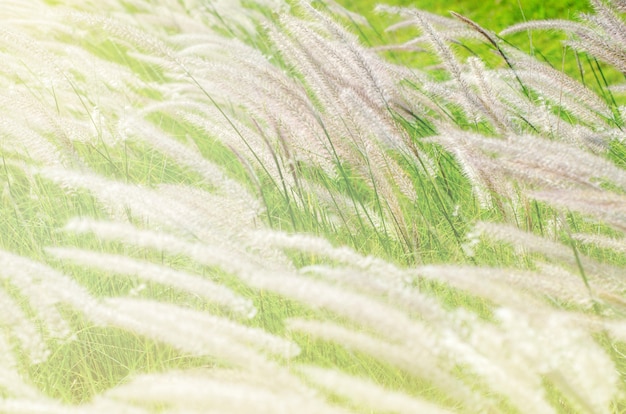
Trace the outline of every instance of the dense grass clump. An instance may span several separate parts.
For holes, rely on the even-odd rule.
[[[223,413],[617,413],[625,410],[626,348],[626,145],[624,141],[626,50],[625,1],[595,0],[565,18],[484,27],[460,12],[448,17],[396,4],[357,14],[349,2],[261,0],[7,1],[0,3],[0,158],[0,413],[122,412]],[[545,30],[562,33],[556,38],[530,35]],[[520,39],[544,39],[524,44]]]

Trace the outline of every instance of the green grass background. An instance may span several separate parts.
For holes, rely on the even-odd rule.
[[[531,20],[554,19],[576,19],[580,13],[592,12],[592,8],[587,0],[569,0],[565,1],[553,0],[490,0],[478,2],[474,0],[444,1],[378,0],[339,0],[338,2],[348,9],[366,17],[374,29],[375,36],[369,37],[373,33],[364,32],[364,41],[374,43],[390,43],[396,35],[385,34],[384,30],[390,23],[389,19],[375,12],[374,9],[377,4],[385,4],[394,6],[415,8],[444,16],[450,16],[450,10],[458,13],[474,21],[483,27],[496,33],[514,24]],[[562,42],[567,37],[561,32],[536,31],[506,36],[505,40],[528,53],[535,55],[542,60],[546,60],[554,67],[561,68],[571,75],[580,76],[572,49],[565,49]],[[411,61],[402,60],[405,65]],[[399,36],[398,41],[406,40]]]
[[[591,10],[588,2],[584,0],[494,0],[489,0],[478,2],[474,0],[438,1],[387,0],[383,1],[375,0],[342,0],[338,2],[350,10],[355,11],[376,20],[375,14],[371,12],[378,3],[404,7],[412,7],[443,15],[447,15],[450,10],[461,14],[494,31],[499,31],[514,23],[529,20],[557,18],[571,19],[581,12],[586,12]]]

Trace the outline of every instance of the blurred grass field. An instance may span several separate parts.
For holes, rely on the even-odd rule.
[[[490,0],[482,2],[471,0],[447,1],[432,1],[390,0],[383,3],[393,6],[414,8],[449,17],[451,11],[462,15],[474,21],[483,27],[496,33],[514,24],[532,20],[557,19],[574,19],[581,13],[586,13],[592,10],[588,1],[582,0],[570,0],[566,1],[552,0]],[[563,49],[560,40],[566,39],[563,34],[555,32],[536,32],[507,37],[515,46],[532,53],[540,53],[548,58],[550,62],[559,62],[563,55]],[[349,10],[365,16],[376,31],[382,32],[388,24],[388,20],[374,11],[376,5],[382,2],[375,0],[339,0],[338,2]]]
[[[450,10],[463,15],[492,30],[499,31],[514,23],[529,20],[559,18],[564,19],[571,19],[581,12],[587,12],[592,9],[586,0],[568,0],[564,1],[556,0],[490,0],[482,2],[471,0],[443,1],[413,0],[386,0],[386,4],[403,7],[412,7],[442,15],[447,15]],[[373,9],[381,1],[371,0],[342,0],[338,2],[350,10],[360,13],[375,21],[376,19]]]
[[[536,20],[560,19],[565,20],[577,20],[580,15],[594,12],[590,2],[583,0],[569,0],[565,1],[553,0],[492,0],[481,2],[470,0],[448,1],[431,1],[391,0],[383,2],[375,0],[338,0],[337,2],[350,11],[366,17],[370,27],[359,27],[357,31],[364,42],[373,46],[394,44],[399,44],[416,36],[417,32],[405,29],[386,33],[386,28],[396,22],[374,10],[377,4],[382,4],[399,7],[413,8],[451,18],[451,12],[455,12],[472,20],[489,31],[497,35],[506,28],[518,23]],[[611,67],[576,52],[564,44],[568,37],[564,32],[539,30],[518,33],[500,37],[505,42],[565,73],[599,93],[604,95],[607,84],[617,84],[624,81],[624,75],[616,71]],[[463,41],[462,46],[454,50],[461,56],[469,56],[473,53],[478,54],[485,62],[495,65],[504,65],[503,61],[481,43]],[[433,62],[428,55],[414,53],[389,53],[388,57],[403,65],[425,68]],[[606,99],[615,99],[621,104],[623,100],[619,96]]]

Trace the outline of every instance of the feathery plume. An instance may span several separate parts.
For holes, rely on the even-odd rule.
[[[154,301],[125,298],[110,298],[103,301],[104,308],[96,317],[111,326],[116,326],[167,343],[180,350],[198,356],[206,355],[237,365],[249,364],[262,366],[265,359],[252,348],[263,349],[288,358],[299,352],[297,346],[259,330],[248,328],[230,321],[201,312],[177,306]]]
[[[372,410],[402,412],[410,412],[430,414],[437,414],[450,413],[452,412],[426,401],[415,398],[397,391],[391,391],[380,386],[370,381],[350,376],[342,373],[336,370],[328,370],[313,366],[301,366],[297,369],[304,373],[308,379],[326,390],[352,400],[358,406],[365,406]]]
[[[304,333],[323,340],[335,342],[345,348],[365,353],[405,371],[417,377],[426,379],[454,399],[462,406],[470,410],[479,410],[487,408],[484,402],[480,402],[478,398],[466,385],[449,373],[438,364],[436,353],[440,351],[436,348],[430,348],[416,349],[409,346],[396,345],[374,338],[369,335],[352,330],[327,322],[321,322],[298,319],[287,320],[287,329]]]
[[[202,277],[144,261],[132,259],[122,255],[108,254],[73,248],[47,248],[46,252],[63,261],[70,261],[90,268],[94,268],[111,273],[132,275],[146,281],[156,282],[166,286],[173,287],[216,303],[230,308],[251,319],[257,312],[251,301],[236,294],[231,290],[224,286]]]
[[[168,405],[177,411],[235,413],[249,412],[262,413],[281,413],[298,412],[311,414],[320,412],[338,414],[348,412],[338,407],[331,405],[314,396],[295,392],[289,388],[277,389],[271,386],[271,381],[262,383],[248,383],[243,375],[234,380],[225,378],[214,378],[211,372],[167,372],[167,373],[143,375],[124,385],[114,388],[106,393],[107,397],[118,401],[137,402],[153,406]]]

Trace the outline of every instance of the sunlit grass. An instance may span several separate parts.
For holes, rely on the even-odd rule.
[[[208,8],[198,17],[175,3],[168,6],[178,14],[164,27],[153,23],[143,4],[111,3],[131,23],[91,21],[84,15],[74,16],[83,36],[72,37],[64,30],[33,43],[61,59],[63,44],[87,51],[90,64],[48,81],[58,71],[33,66],[31,73],[2,73],[0,87],[12,88],[22,100],[15,108],[4,102],[6,143],[0,142],[0,249],[46,265],[34,279],[18,278],[29,266],[1,269],[0,287],[34,325],[49,353],[44,361],[32,362],[28,342],[10,317],[0,323],[17,366],[4,363],[36,391],[22,395],[0,380],[1,411],[20,412],[10,401],[31,399],[61,412],[48,398],[92,412],[132,407],[142,412],[178,412],[189,400],[132,402],[114,393],[143,374],[179,371],[207,379],[232,374],[239,382],[275,393],[277,406],[295,396],[329,409],[366,413],[389,410],[363,405],[356,394],[324,389],[306,371],[306,365],[333,369],[453,412],[524,412],[526,396],[536,398],[532,406],[561,413],[623,411],[622,397],[626,368],[621,333],[626,308],[620,273],[626,266],[626,252],[582,241],[577,235],[623,236],[623,207],[609,199],[606,222],[591,216],[573,200],[566,208],[533,197],[536,191],[581,188],[616,197],[624,196],[622,173],[626,162],[623,140],[614,138],[623,128],[619,103],[606,88],[619,77],[590,58],[580,79],[589,81],[614,113],[614,118],[585,122],[566,108],[567,102],[553,102],[497,71],[533,114],[548,104],[563,130],[524,119],[503,132],[476,81],[465,92],[481,99],[486,112],[476,117],[461,98],[451,64],[430,52],[382,52],[388,62],[404,65],[430,83],[407,79],[397,85],[391,68],[350,39],[319,16],[314,25],[306,5],[293,6],[303,20],[293,21],[260,5],[261,14],[222,16]],[[141,260],[223,285],[255,306],[253,318],[171,284],[161,283],[55,255],[54,247],[71,247]],[[532,1],[494,5],[461,1],[452,6],[434,2],[416,5],[439,14],[451,8],[496,32],[521,19],[568,18],[589,6]],[[56,276],[47,270],[60,272],[85,290],[93,315],[51,292],[52,304],[71,329],[70,337],[58,338],[33,301],[37,286]],[[527,135],[563,145],[580,156],[571,170],[553,172],[531,149],[517,157],[488,143]],[[414,26],[390,34],[382,31],[398,17],[372,14],[369,2],[342,2],[347,8],[365,14],[371,25],[350,25],[364,45],[400,44],[421,31]],[[561,35],[531,34],[505,38],[518,48],[571,74],[576,58],[560,46]],[[590,364],[587,355],[614,362],[613,371],[597,375],[620,380],[609,408],[586,394],[601,382],[580,384]],[[451,46],[462,66],[473,53],[487,61],[486,69],[507,70],[507,61],[484,39]],[[172,315],[121,315],[111,297],[169,305]],[[210,315],[252,330],[223,345],[210,343],[213,328],[217,339],[227,328],[206,327],[200,315]],[[300,353],[286,356],[249,342],[256,331],[297,344]],[[321,51],[299,50],[300,35],[286,31],[284,40],[270,29],[305,24]],[[554,344],[554,360],[575,353],[578,372],[565,379],[569,365],[545,361],[528,350]],[[59,153],[43,152],[6,125],[40,131]],[[232,36],[263,56],[264,71],[256,56],[226,56]],[[579,337],[551,338],[549,324],[580,323]],[[98,232],[76,218],[126,225],[133,231]],[[620,169],[599,178],[583,168],[605,158]],[[593,158],[585,144],[607,139],[607,151]],[[528,238],[504,227],[478,234],[480,222],[510,225]],[[391,89],[380,107],[369,83]],[[525,162],[531,172],[544,167],[544,177],[526,176],[514,169]],[[336,59],[347,73],[332,73],[323,59]],[[472,174],[476,155],[492,165]],[[109,27],[109,23],[139,30],[131,35]],[[569,135],[568,125],[586,126],[579,136]],[[525,245],[529,239],[546,243],[544,251]],[[502,354],[484,355],[481,340],[489,353],[501,341]],[[470,143],[455,152],[449,137]],[[38,122],[30,122],[22,107],[32,108]],[[241,349],[242,361],[259,362],[259,367],[231,359]],[[96,73],[106,62],[109,73],[111,80]],[[353,55],[335,55],[333,47],[343,47]],[[552,290],[551,280],[565,285],[563,292]],[[201,401],[193,410],[209,409],[209,402]],[[223,412],[244,412],[235,403]],[[321,140],[303,144],[300,135]],[[432,106],[411,101],[419,95]],[[376,316],[361,304],[384,312]],[[174,318],[177,309],[190,320]],[[168,331],[188,334],[174,339]],[[263,93],[276,99],[259,102]],[[199,27],[186,33],[191,20]],[[302,125],[290,125],[301,114]],[[570,333],[560,325],[556,335]],[[256,30],[246,31],[247,18]],[[32,63],[32,49],[23,58]]]

